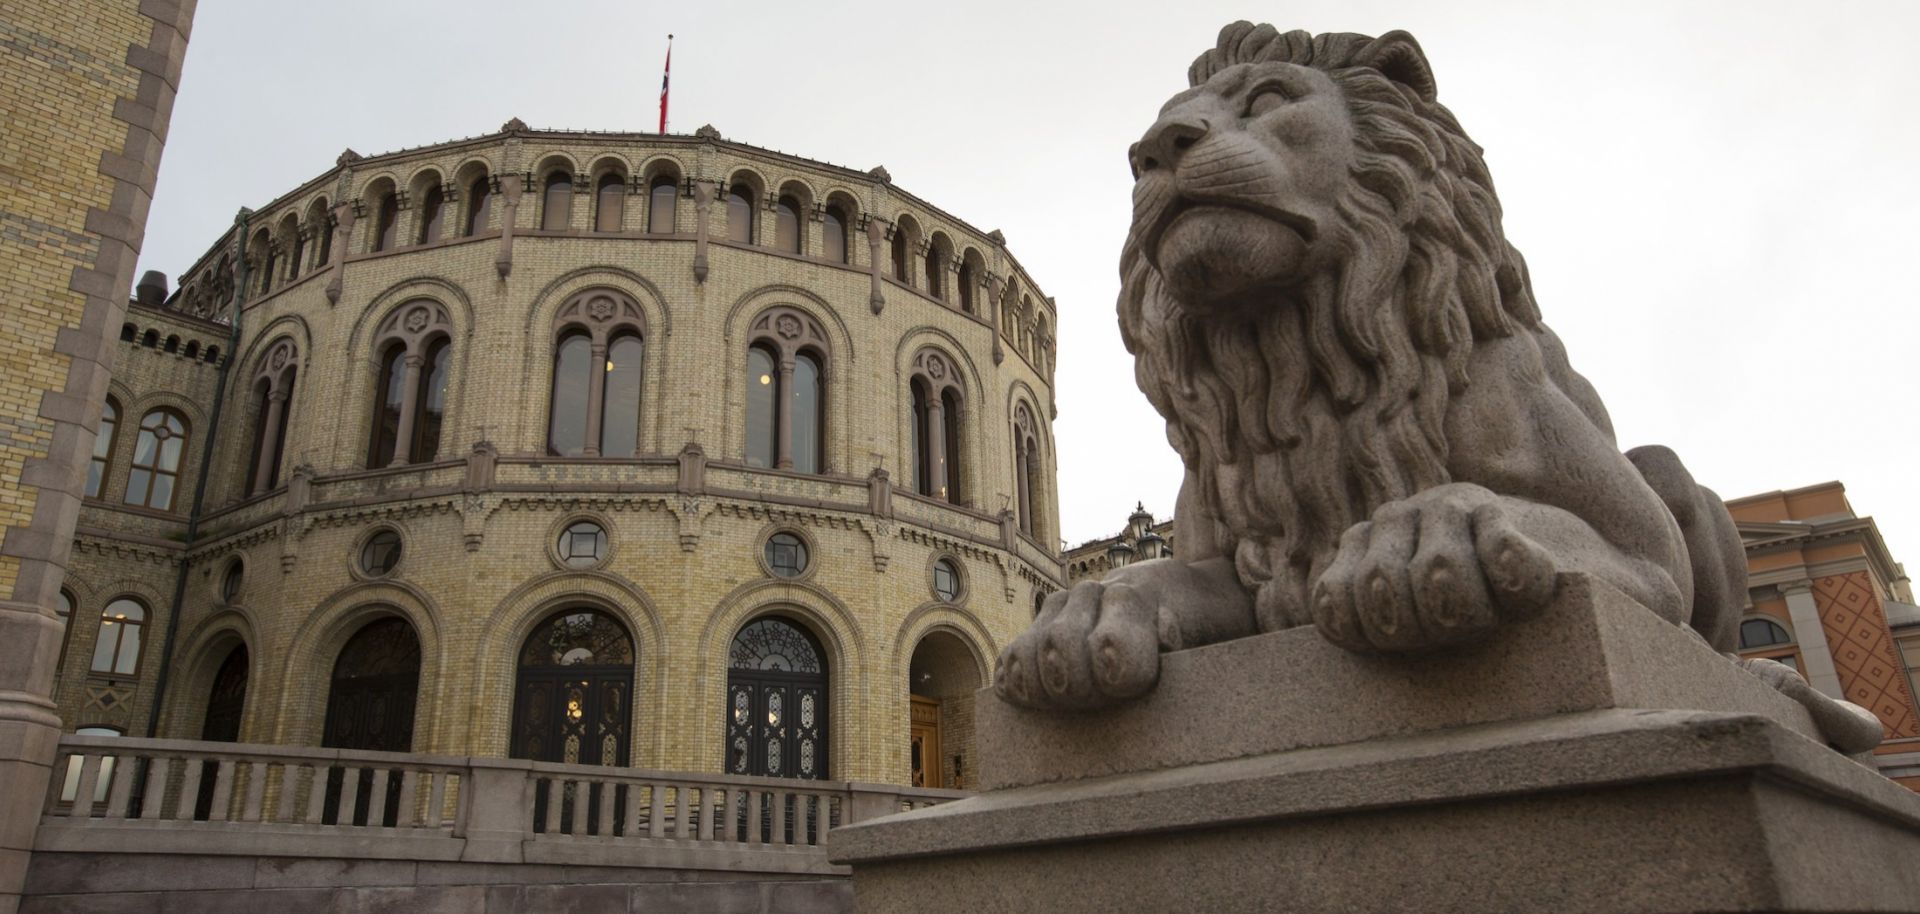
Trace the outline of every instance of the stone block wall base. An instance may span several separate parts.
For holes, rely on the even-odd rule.
[[[859,914],[1162,911],[1255,912],[1488,911],[1632,912],[1915,912],[1920,904],[1920,797],[1765,717],[1714,712],[1605,710],[1008,790],[836,830],[831,845],[835,861],[851,863]]]

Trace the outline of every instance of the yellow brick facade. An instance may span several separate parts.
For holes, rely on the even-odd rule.
[[[975,229],[876,176],[703,136],[585,135],[531,131],[516,123],[490,137],[365,159],[354,158],[252,214],[245,246],[225,238],[185,275],[166,307],[132,307],[113,390],[122,418],[106,487],[84,510],[69,589],[76,606],[58,698],[66,724],[142,731],[156,681],[193,475],[204,452],[217,366],[203,356],[210,344],[231,360],[225,401],[170,668],[160,735],[198,738],[214,672],[236,643],[252,658],[241,740],[320,744],[333,663],[347,639],[373,618],[399,614],[417,631],[423,656],[412,749],[443,754],[505,755],[515,698],[516,657],[531,630],[563,607],[594,607],[622,621],[636,644],[630,765],[719,772],[729,647],[741,625],[770,613],[798,622],[825,647],[829,684],[828,777],[906,783],[910,664],[928,632],[944,633],[922,684],[952,697],[942,763],[946,784],[970,782],[971,705],[960,693],[987,683],[997,650],[1027,625],[1038,597],[1061,586],[1052,433],[1053,308],[997,236]],[[644,346],[637,457],[549,457],[546,444],[557,313],[601,291],[634,307]],[[747,347],[768,315],[796,318],[772,326],[825,354],[823,469],[813,474],[747,464]],[[395,467],[367,468],[383,337],[421,308],[451,337],[443,431],[433,458]],[[962,394],[956,504],[913,493],[910,379],[932,352]],[[159,405],[177,410],[194,430],[171,514],[122,505],[138,417]],[[275,349],[289,343],[296,371],[278,486],[245,492],[259,410],[251,388]],[[101,607],[121,595],[150,606],[139,673],[118,679],[88,671]],[[561,528],[581,518],[603,525],[610,554],[592,569],[567,568],[553,551]],[[774,531],[796,532],[810,546],[812,566],[798,579],[772,576],[761,556]],[[222,263],[244,247],[251,269],[236,347],[228,344]],[[543,180],[556,167],[578,178],[566,230],[542,231]],[[741,183],[753,189],[756,231],[751,244],[727,242],[727,208],[714,192]],[[402,536],[404,557],[389,575],[369,576],[355,562],[365,538],[386,528]],[[597,178],[611,170],[625,182],[620,230],[594,232]],[[649,184],[663,170],[676,181],[674,232],[648,232]],[[1037,443],[1027,516],[1020,509],[1016,413],[1024,413]],[[497,182],[486,226],[461,237],[473,178],[483,171]],[[447,197],[444,239],[418,244],[423,199],[437,185]],[[392,250],[372,251],[383,192],[404,192]],[[800,253],[776,251],[774,204],[799,203]],[[824,257],[827,203],[848,214],[848,263]],[[933,592],[933,563],[943,557],[960,567],[963,593],[947,602]],[[328,266],[312,265],[331,212],[340,226]],[[892,278],[891,232],[906,233],[908,275]],[[244,568],[239,594],[223,602],[218,588],[233,561]],[[945,254],[938,297],[927,280],[929,246]],[[975,284],[968,314],[957,288],[964,274]],[[259,287],[272,244],[275,280]]]

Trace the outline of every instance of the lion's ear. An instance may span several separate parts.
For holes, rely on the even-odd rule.
[[[1355,56],[1355,64],[1375,69],[1389,78],[1410,88],[1425,101],[1434,101],[1437,94],[1434,77],[1424,53],[1412,35],[1402,30],[1394,30],[1375,38]]]

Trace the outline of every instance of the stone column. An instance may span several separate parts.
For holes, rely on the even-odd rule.
[[[601,434],[605,379],[608,345],[604,339],[596,338],[590,345],[590,367],[587,409],[586,437],[583,446],[583,455],[588,456],[600,456],[599,442]]]
[[[404,357],[403,396],[400,418],[397,429],[394,456],[389,466],[401,466],[410,462],[410,449],[414,425],[419,407],[418,398],[418,387],[424,363],[424,356],[418,353],[410,352]]]
[[[275,389],[269,394],[266,412],[263,421],[260,452],[258,456],[254,474],[255,488],[249,495],[270,489],[272,471],[279,459],[276,431],[279,427],[288,395],[285,389]]]
[[[777,420],[776,467],[790,470],[793,466],[791,449],[793,381],[795,366],[794,357],[790,354],[783,354],[778,368],[779,378],[777,393],[778,400],[775,405]]]
[[[1001,316],[1001,298],[1003,287],[1003,280],[996,274],[989,272],[986,277],[987,293],[987,307],[989,312],[993,338],[992,357],[996,365],[1003,362],[1005,355],[1002,343]]]
[[[701,188],[689,178],[689,187],[693,189],[696,245],[693,268],[696,282],[704,283],[709,271],[708,247],[710,230],[709,217],[712,199],[719,193],[718,188],[711,193]]]
[[[523,184],[521,175],[504,175],[499,180],[501,203],[500,211],[501,233],[495,261],[496,270],[499,277],[505,279],[512,270],[514,234],[517,217],[517,210],[523,191]]]
[[[929,393],[926,411],[927,419],[927,442],[930,472],[929,489],[935,497],[945,500],[947,496],[946,448],[944,422],[944,405],[937,390]]]
[[[343,293],[344,270],[349,250],[352,228],[357,216],[352,201],[345,201],[333,206],[334,224],[334,240],[331,247],[328,268],[333,272],[324,291],[330,304],[336,304]]]
[[[1779,586],[1788,607],[1796,641],[1800,648],[1804,665],[1803,674],[1808,683],[1821,692],[1837,699],[1845,698],[1816,604],[1811,594],[1812,580],[1803,579]]]
[[[867,217],[867,231],[869,252],[868,263],[870,278],[870,307],[873,314],[880,314],[884,306],[883,286],[881,272],[883,259],[882,248],[884,241],[879,220]]]

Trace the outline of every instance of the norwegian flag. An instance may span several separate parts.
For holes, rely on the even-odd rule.
[[[665,134],[667,125],[669,94],[669,83],[671,60],[671,44],[673,37],[670,33],[669,38],[669,46],[667,51],[660,96],[659,133]]]

